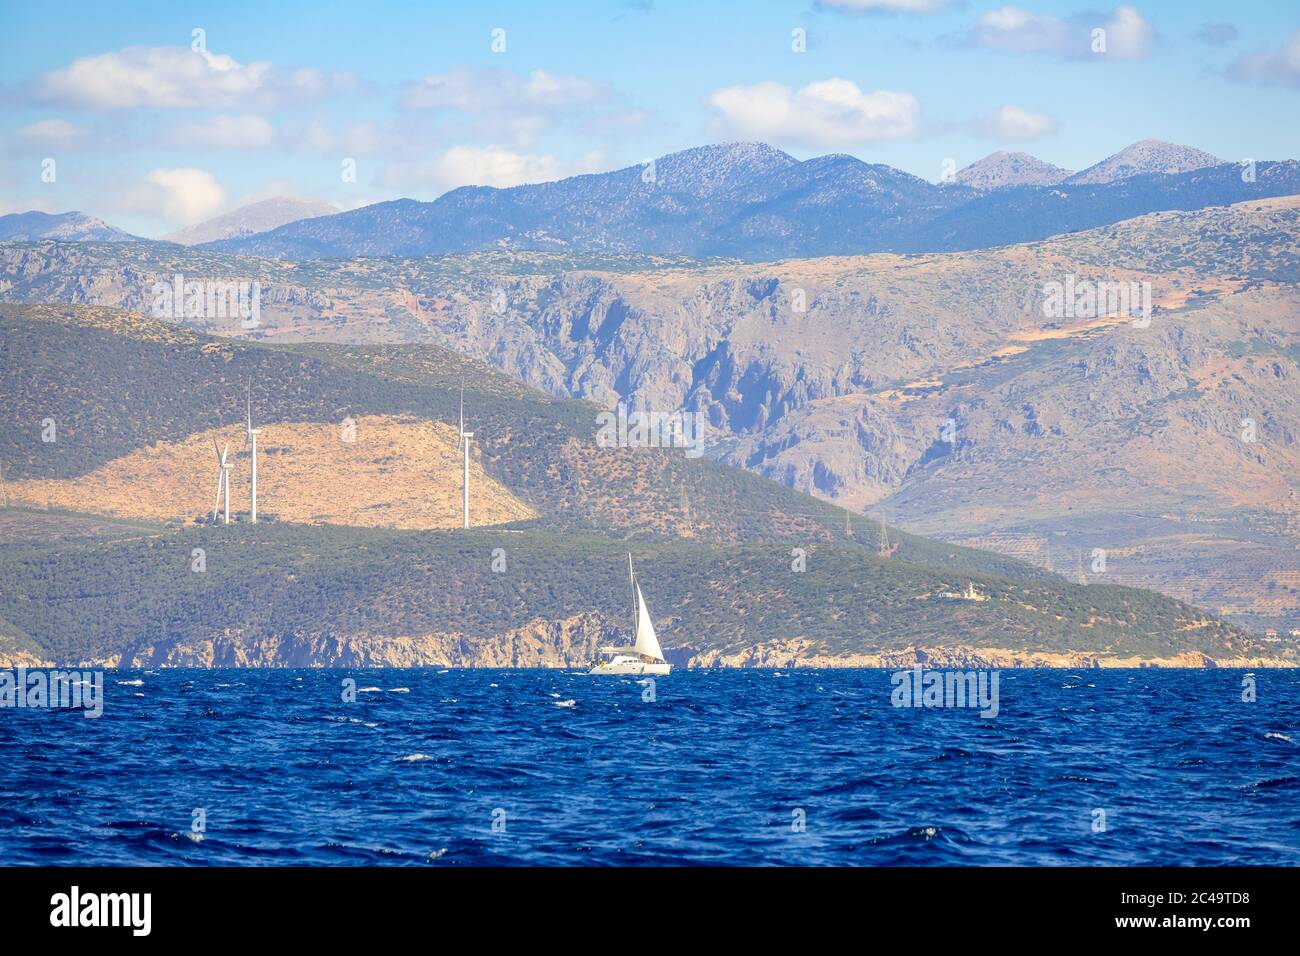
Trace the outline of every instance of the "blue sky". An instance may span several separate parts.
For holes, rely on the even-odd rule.
[[[172,3],[5,4],[0,10],[0,110],[0,212],[79,209],[143,235],[158,235],[259,198],[286,194],[325,199],[345,208],[404,195],[426,200],[463,183],[507,185],[623,166],[701,143],[760,138],[801,157],[841,151],[937,180],[949,159],[959,168],[997,149],[1018,149],[1070,168],[1082,168],[1135,141],[1151,136],[1198,147],[1230,160],[1300,158],[1300,6],[1279,2],[1039,3],[1008,4],[933,0],[825,0],[736,2],[388,3]],[[1106,51],[1093,51],[1093,30],[1106,30]],[[806,31],[806,52],[792,50],[795,29]],[[504,29],[504,52],[493,51],[493,29]],[[342,172],[348,159],[355,161],[355,182]]]

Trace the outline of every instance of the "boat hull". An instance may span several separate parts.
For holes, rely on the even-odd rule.
[[[649,663],[637,661],[613,661],[603,662],[594,666],[588,671],[588,675],[657,676],[667,676],[671,670],[671,665],[661,662]]]

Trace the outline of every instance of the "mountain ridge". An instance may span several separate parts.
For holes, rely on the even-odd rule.
[[[1259,162],[1257,179],[1245,182],[1238,167],[1195,149],[1143,140],[1072,176],[1026,154],[993,154],[962,171],[978,188],[964,181],[936,184],[888,166],[837,153],[800,161],[763,143],[739,143],[692,148],[623,169],[504,189],[464,186],[429,202],[404,199],[371,205],[319,221],[295,222],[255,236],[204,244],[210,250],[298,260],[339,257],[444,255],[496,248],[731,257],[754,261],[891,251],[907,253],[942,252],[1035,240],[1164,209],[1214,205],[1300,192],[1300,162]]]
[[[102,220],[77,211],[58,214],[51,214],[37,211],[0,215],[0,241],[30,241],[38,239],[48,239],[67,242],[87,241],[104,242],[132,242],[145,241],[108,224]]]

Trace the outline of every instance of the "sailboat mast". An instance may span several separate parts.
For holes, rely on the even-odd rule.
[[[629,561],[629,572],[634,628],[634,643],[635,639],[638,619],[638,610],[635,579],[632,562],[632,557],[629,551],[628,557]]]

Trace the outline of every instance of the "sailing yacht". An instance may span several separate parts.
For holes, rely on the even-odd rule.
[[[610,658],[591,667],[589,674],[616,675],[666,675],[670,673],[671,667],[666,661],[654,630],[653,624],[632,566],[632,560],[629,552],[629,571],[634,601],[635,629],[635,642],[633,647],[601,647],[600,653]]]

